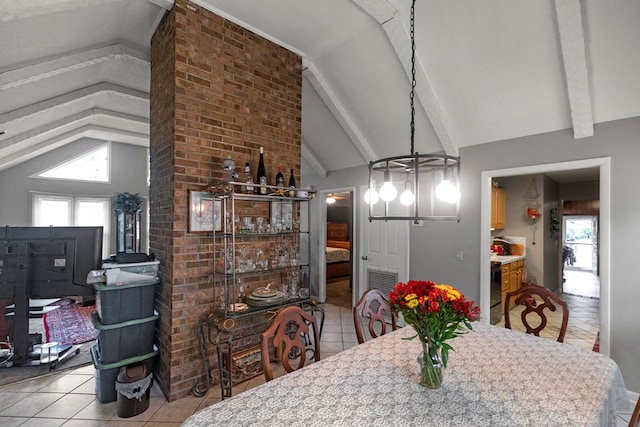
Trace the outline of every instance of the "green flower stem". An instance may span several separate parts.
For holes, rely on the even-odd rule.
[[[440,349],[436,346],[431,346],[422,340],[422,353],[418,358],[420,369],[420,384],[430,389],[438,389],[442,385],[444,368],[440,358]]]

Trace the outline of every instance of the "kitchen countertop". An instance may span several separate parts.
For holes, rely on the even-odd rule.
[[[523,260],[527,257],[523,255],[515,255],[507,256],[501,255],[491,254],[490,259],[491,262],[496,262],[501,264],[505,264],[520,260]]]

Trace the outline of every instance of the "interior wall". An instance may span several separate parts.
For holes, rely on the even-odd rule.
[[[332,205],[327,205],[327,222],[344,223],[350,224],[351,220],[350,200],[338,200]]]
[[[112,197],[119,192],[139,193],[144,199],[148,199],[147,174],[148,155],[145,147],[111,142],[111,181],[107,183],[96,183],[64,180],[28,178],[32,175],[59,164],[102,145],[106,141],[84,138],[0,172],[0,210],[0,225],[23,226],[31,226],[31,203],[30,192],[52,193],[79,196],[101,196]],[[147,238],[145,213],[142,217],[141,235],[142,251],[149,250],[146,246]],[[115,213],[111,218],[111,251],[115,253]]]
[[[602,224],[604,230],[609,229],[609,276],[604,284],[606,297],[601,297],[601,306],[607,305],[610,309],[609,318],[603,319],[603,327],[608,327],[610,355],[620,365],[627,387],[631,390],[640,392],[640,372],[637,368],[636,356],[640,351],[640,333],[635,326],[640,322],[640,313],[635,307],[635,301],[640,300],[640,288],[636,283],[634,267],[636,254],[640,251],[640,230],[637,226],[640,199],[632,197],[622,191],[616,191],[640,180],[640,171],[635,164],[640,156],[640,117],[598,124],[594,137],[575,140],[570,130],[561,131],[462,148],[462,184],[463,194],[461,222],[434,229],[429,233],[420,232],[412,234],[412,277],[425,277],[436,272],[444,276],[456,264],[450,254],[456,252],[443,249],[435,250],[428,242],[447,241],[454,247],[470,246],[470,251],[456,273],[456,281],[471,298],[476,299],[480,296],[479,282],[480,272],[480,245],[481,227],[478,213],[481,205],[482,181],[482,172],[534,165],[549,164],[574,160],[606,157],[611,158],[609,223]],[[416,262],[417,253],[426,261]]]

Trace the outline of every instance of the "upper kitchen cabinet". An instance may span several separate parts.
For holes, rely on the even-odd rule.
[[[492,208],[491,213],[491,229],[504,229],[506,224],[506,203],[505,190],[502,188],[492,187],[491,200],[491,204]]]
[[[586,215],[595,216],[599,215],[599,209],[600,205],[599,200],[568,200],[563,202],[563,215]]]

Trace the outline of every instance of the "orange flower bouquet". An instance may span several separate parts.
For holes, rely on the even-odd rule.
[[[402,315],[406,323],[412,326],[417,334],[408,339],[420,338],[424,352],[417,358],[421,368],[420,377],[420,383],[429,388],[439,388],[442,382],[443,370],[447,364],[449,351],[454,349],[446,341],[466,332],[472,329],[471,322],[477,320],[480,310],[473,301],[467,301],[464,296],[456,289],[449,285],[436,283],[431,281],[419,281],[411,280],[406,283],[397,283],[388,295],[389,305],[392,311]]]

